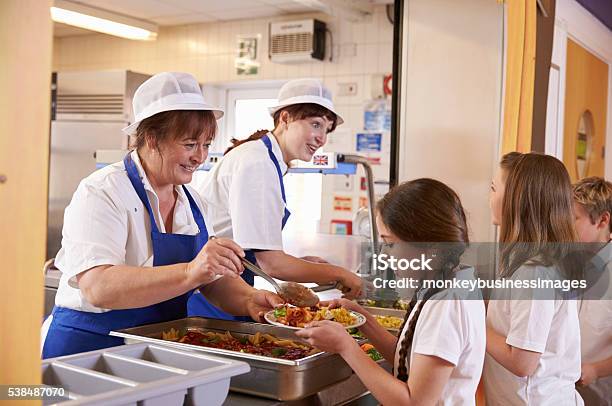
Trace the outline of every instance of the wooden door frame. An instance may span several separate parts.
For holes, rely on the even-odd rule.
[[[574,0],[557,0],[554,41],[552,63],[559,67],[559,84],[558,91],[556,146],[547,146],[547,150],[554,154],[558,159],[563,159],[565,102],[565,94],[566,88],[565,84],[567,63],[567,42],[568,38],[575,42],[608,64],[608,85],[607,116],[605,142],[606,146],[612,146],[612,32],[578,3]],[[612,155],[609,159],[605,159],[605,177],[608,179],[612,178]],[[606,151],[607,155],[611,152]]]
[[[2,263],[0,278],[0,384],[31,385],[41,383],[40,330],[43,314],[44,280],[42,270],[45,262],[48,186],[50,104],[52,47],[52,23],[49,10],[52,0],[2,0],[0,4],[0,55],[2,62],[0,68],[0,172],[6,176],[0,184],[0,227],[4,233],[0,236]],[[39,401],[32,400],[23,404],[39,404]]]

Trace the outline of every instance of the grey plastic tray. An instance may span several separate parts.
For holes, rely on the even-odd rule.
[[[67,356],[44,360],[42,366],[42,382],[46,385],[63,387],[67,392],[64,398],[45,402],[45,404],[80,405],[124,405],[145,406],[190,405],[221,405],[227,396],[231,377],[249,372],[250,366],[244,362],[143,343],[116,347]]]

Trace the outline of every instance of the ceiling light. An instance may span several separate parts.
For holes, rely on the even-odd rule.
[[[55,0],[54,5],[51,9],[51,16],[53,21],[107,34],[134,40],[154,40],[157,36],[157,25],[132,18],[76,3],[63,0]]]

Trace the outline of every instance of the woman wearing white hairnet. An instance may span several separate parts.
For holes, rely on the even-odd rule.
[[[231,238],[246,250],[247,259],[258,263],[261,268],[275,278],[288,281],[326,283],[334,281],[340,282],[347,297],[353,298],[359,295],[362,288],[362,280],[356,274],[338,266],[298,258],[284,252],[281,232],[291,214],[286,206],[283,177],[291,160],[311,161],[314,152],[325,144],[328,136],[343,120],[335,111],[329,90],[317,79],[298,79],[287,82],[279,91],[278,105],[269,109],[274,121],[274,129],[259,131],[242,141],[233,141],[233,145],[211,172],[198,190],[207,204],[213,225],[219,236]],[[189,300],[189,315],[197,315],[207,310],[198,296]],[[254,276],[249,270],[245,270],[242,277],[252,286]]]
[[[282,302],[275,294],[253,289],[238,276],[243,270],[240,259],[245,253],[234,241],[222,238],[208,240],[213,235],[198,195],[184,185],[191,181],[193,172],[206,159],[209,146],[216,132],[216,120],[224,113],[206,104],[196,79],[186,73],[160,73],[147,80],[136,91],[133,102],[135,122],[123,131],[134,136],[134,149],[125,156],[124,160],[97,171],[82,181],[65,212],[62,245],[55,262],[62,275],[52,315],[46,323],[48,330],[43,347],[43,358],[49,358],[124,344],[121,338],[108,336],[109,331],[186,317],[188,296],[197,288],[212,302],[226,312],[258,318],[262,312]]]

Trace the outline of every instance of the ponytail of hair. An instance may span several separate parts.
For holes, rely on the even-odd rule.
[[[399,354],[397,374],[397,378],[405,383],[408,379],[408,369],[406,363],[410,349],[411,349],[418,320],[426,302],[435,294],[443,290],[439,288],[429,289],[425,294],[422,300],[419,303],[416,292],[409,305],[403,322],[400,328],[400,335],[409,319],[413,309],[417,306],[414,315],[410,320],[408,328],[401,342]],[[441,270],[443,280],[459,265],[461,252],[454,252],[449,255],[446,263]]]
[[[321,105],[313,103],[299,103],[286,106],[277,110],[273,115],[274,129],[276,130],[281,123],[280,119],[282,111],[286,111],[291,121],[301,120],[311,117],[324,117],[332,123],[331,129],[327,132],[329,133],[333,132],[337,125],[338,118],[336,114]],[[243,140],[231,139],[232,145],[224,152],[226,154],[238,146],[248,142],[258,140],[273,130],[258,130],[246,139]]]
[[[231,140],[232,146],[228,147],[225,152],[224,154],[228,154],[230,151],[239,146],[247,142],[259,140],[260,139],[270,132],[269,130],[262,129],[256,131],[247,138],[242,140],[240,140],[233,138]]]

